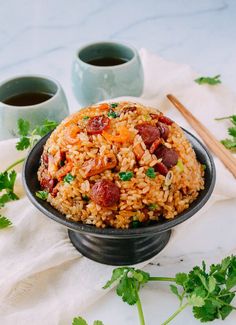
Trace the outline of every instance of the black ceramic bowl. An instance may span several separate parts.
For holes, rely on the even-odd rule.
[[[85,256],[100,263],[114,265],[129,265],[138,263],[149,259],[157,254],[165,247],[169,240],[171,233],[171,229],[175,226],[183,222],[192,216],[203,207],[210,197],[214,187],[216,174],[213,160],[211,155],[204,145],[195,137],[184,129],[185,134],[191,143],[195,151],[198,161],[206,166],[205,173],[205,189],[201,191],[198,197],[190,206],[190,207],[173,219],[160,221],[155,224],[137,228],[123,230],[110,228],[101,229],[94,226],[71,221],[66,219],[63,215],[48,203],[39,199],[35,196],[35,192],[41,189],[37,177],[37,172],[44,145],[51,134],[49,134],[42,138],[35,146],[29,154],[24,165],[23,176],[23,181],[26,192],[31,201],[40,211],[53,220],[62,224],[68,228],[69,237],[75,248]]]

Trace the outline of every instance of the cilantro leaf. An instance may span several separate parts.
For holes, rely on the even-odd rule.
[[[135,304],[138,300],[138,292],[140,288],[140,286],[148,282],[148,281],[150,277],[149,273],[136,269],[129,267],[121,267],[113,270],[112,276],[111,280],[108,281],[103,288],[107,288],[111,286],[115,281],[119,280],[116,291],[117,295],[121,296],[123,301],[131,305]]]
[[[88,325],[86,321],[81,317],[77,317],[73,319],[72,325]]]
[[[3,229],[11,226],[12,224],[12,222],[7,218],[1,215],[0,216],[0,229]]]
[[[93,324],[94,325],[103,325],[103,322],[98,320],[95,320]]]
[[[2,173],[0,173],[0,192],[4,190],[5,193],[4,194],[0,196],[0,207],[4,207],[4,205],[8,202],[19,199],[17,195],[14,192],[14,187],[17,175],[15,171],[14,170],[10,172],[8,172],[6,171]]]
[[[158,204],[157,204],[151,203],[153,204],[148,205],[148,209],[152,211],[154,211],[159,207]]]
[[[236,115],[232,115],[230,118],[231,122],[235,125],[236,125]]]
[[[199,307],[195,306],[194,308],[193,306],[193,313],[195,318],[200,320],[201,322],[205,322],[212,321],[217,318],[218,318],[217,312],[217,308],[213,303],[212,301],[208,300],[206,300],[203,306]]]
[[[223,139],[225,140],[221,140],[221,143],[228,149],[232,149],[236,147],[236,139],[231,139],[233,140],[229,139]]]
[[[23,137],[28,135],[29,133],[30,128],[30,124],[29,121],[24,120],[21,118],[20,118],[17,123],[18,125],[18,131],[19,135]]]
[[[121,268],[117,268],[113,270],[111,279],[108,281],[107,282],[103,287],[103,289],[105,289],[109,288],[112,284],[123,276],[123,275],[127,270],[127,268],[125,267],[119,267]]]
[[[13,171],[9,172],[6,171],[2,173],[0,173],[0,191],[2,191],[4,189],[11,191],[13,191],[15,183],[15,182],[17,175],[14,169]]]
[[[43,200],[47,200],[49,192],[48,194],[48,191],[38,191],[35,193],[36,197],[37,197]]]
[[[83,120],[87,120],[91,117],[88,116],[85,116],[84,115]]]
[[[148,282],[150,278],[150,274],[144,271],[138,269],[134,269],[132,272],[132,276],[137,280],[138,280],[139,284],[143,284],[142,285]]]
[[[201,77],[194,80],[194,81],[200,85],[205,84],[213,85],[220,84],[221,82],[220,78],[219,80],[220,76],[221,75],[217,75],[213,77]]]
[[[136,281],[132,278],[127,277],[127,273],[124,277],[122,277],[117,287],[116,291],[118,295],[122,297],[122,300],[130,305],[134,305],[137,302],[138,298],[137,292]]]
[[[180,294],[179,293],[178,289],[174,284],[173,286],[171,283],[170,288],[172,292],[172,293],[176,295],[180,301],[181,302],[182,302],[182,298]]]
[[[202,307],[205,303],[204,298],[200,297],[202,296],[197,296],[194,292],[194,294],[190,295],[188,299],[188,303],[191,305],[198,307]]]
[[[22,137],[21,137],[19,141],[16,144],[16,148],[18,151],[22,151],[26,149],[30,146],[30,138],[25,136],[24,136]]]
[[[236,126],[228,128],[228,131],[229,135],[230,135],[236,138]]]
[[[111,106],[111,108],[116,108],[118,105],[118,103],[112,103]]]
[[[176,283],[179,285],[180,285],[184,286],[188,279],[188,277],[186,273],[177,273],[175,279],[176,279]]]
[[[55,121],[49,120],[45,120],[42,125],[38,126],[35,129],[35,133],[33,130],[34,134],[40,135],[38,136],[42,137],[47,134],[58,126],[58,123]]]
[[[219,311],[220,315],[223,321],[231,312],[232,312],[233,308],[229,306],[223,306]]]
[[[133,176],[133,172],[129,171],[125,172],[120,172],[119,174],[119,178],[123,181],[127,181],[131,180],[131,179]]]
[[[215,290],[216,286],[216,279],[212,276],[210,276],[208,282],[208,289],[209,293],[211,293]]]
[[[236,286],[236,270],[234,270],[232,274],[229,275],[226,281],[226,288],[229,290]]]
[[[5,204],[11,201],[14,201],[19,199],[19,198],[15,193],[10,191],[11,192],[8,192],[4,194],[1,196],[0,197],[0,208],[4,207]]]
[[[64,177],[63,181],[64,179],[64,182],[70,184],[75,178],[76,177],[69,173]]]

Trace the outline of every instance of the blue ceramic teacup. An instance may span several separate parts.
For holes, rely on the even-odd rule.
[[[0,140],[11,138],[17,135],[17,121],[21,118],[29,121],[32,127],[39,125],[46,119],[53,120],[60,122],[69,114],[68,104],[63,90],[59,83],[53,79],[48,77],[37,75],[28,75],[24,76],[19,76],[0,83]]]
[[[72,82],[74,94],[81,105],[89,105],[104,100],[121,96],[140,96],[142,92],[144,79],[143,76],[143,70],[139,55],[136,49],[131,46],[114,42],[99,42],[90,44],[81,48],[77,51],[75,60],[73,64],[72,73]]]

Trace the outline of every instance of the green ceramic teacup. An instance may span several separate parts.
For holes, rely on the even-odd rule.
[[[29,121],[32,127],[41,123],[46,119],[53,120],[60,122],[69,114],[68,104],[63,90],[59,83],[53,79],[48,77],[37,75],[28,75],[24,76],[21,76],[10,79],[0,84],[0,140],[11,138],[17,135],[17,121],[21,118]],[[36,96],[40,93],[39,97]]]
[[[81,105],[89,105],[104,100],[121,96],[140,96],[143,89],[143,82],[144,82],[142,65],[137,50],[131,46],[114,42],[100,42],[98,43],[92,43],[81,48],[77,51],[75,60],[73,64],[72,73],[72,82],[74,94]],[[111,59],[119,60],[117,62]],[[120,64],[117,64],[121,58]]]

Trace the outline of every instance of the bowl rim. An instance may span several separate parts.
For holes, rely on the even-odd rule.
[[[92,235],[99,237],[115,238],[116,237],[125,238],[139,236],[145,236],[150,233],[155,234],[169,230],[190,218],[191,217],[202,208],[209,199],[214,189],[216,178],[216,171],[213,157],[204,144],[195,136],[185,129],[183,127],[182,129],[193,147],[194,147],[192,141],[201,148],[200,152],[202,153],[207,163],[207,167],[210,177],[210,184],[201,191],[199,195],[190,205],[190,207],[185,210],[172,219],[166,219],[153,225],[150,225],[137,228],[120,229],[112,228],[98,228],[94,225],[85,224],[66,219],[65,215],[61,213],[53,207],[49,203],[38,198],[33,194],[29,184],[29,180],[27,176],[27,172],[30,160],[39,150],[43,150],[44,145],[51,133],[49,133],[39,140],[29,153],[24,163],[22,177],[23,185],[27,195],[32,204],[45,215],[51,219],[58,222],[71,230],[85,234]],[[205,191],[205,194],[200,200],[199,197],[202,191]],[[39,161],[36,162],[33,158],[33,163],[39,165]]]

